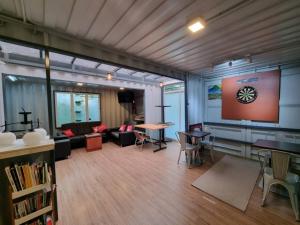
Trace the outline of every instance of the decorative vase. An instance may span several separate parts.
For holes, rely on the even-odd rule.
[[[14,133],[10,132],[6,132],[4,133],[0,133],[0,146],[6,146],[13,145],[15,143],[16,139],[16,135]]]
[[[38,132],[37,132],[33,131],[35,132],[30,132],[25,134],[23,137],[23,141],[25,145],[36,145],[42,143],[40,142],[44,140],[44,137]]]

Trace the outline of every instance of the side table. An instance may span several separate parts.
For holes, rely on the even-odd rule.
[[[94,134],[89,134],[85,135],[86,139],[86,151],[93,151],[102,149],[102,138],[101,134],[96,133]]]

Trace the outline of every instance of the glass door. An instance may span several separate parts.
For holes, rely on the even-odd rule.
[[[185,108],[184,87],[184,83],[178,83],[176,84],[168,85],[164,87],[164,105],[171,106],[165,108],[165,122],[167,123],[169,122],[174,124],[165,130],[165,135],[167,138],[176,139],[176,137],[175,133],[178,131],[184,131],[185,129]]]

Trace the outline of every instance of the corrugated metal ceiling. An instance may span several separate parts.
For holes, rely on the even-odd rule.
[[[277,49],[292,49],[300,43],[300,0],[212,0],[208,1],[200,0],[65,0],[46,0],[42,1],[30,0],[23,1],[13,0],[0,0],[1,13],[29,22],[54,29],[88,41],[95,41],[100,44],[115,48],[147,59],[175,67],[183,70],[197,73],[214,64],[233,58],[242,58],[248,55],[262,54],[273,59]],[[189,21],[198,16],[202,16],[207,22],[207,27],[197,34],[192,35],[187,31],[186,26]],[[296,53],[293,58],[300,57]]]

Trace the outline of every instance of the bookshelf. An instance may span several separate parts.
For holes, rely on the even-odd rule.
[[[44,190],[51,189],[51,184],[49,183],[45,183],[47,184],[42,184],[34,186],[30,188],[20,191],[16,192],[12,192],[12,200],[20,198],[33,193]]]
[[[33,146],[25,146],[22,140],[18,140],[13,146],[5,147],[0,147],[0,203],[0,225],[15,225],[30,224],[38,219],[43,220],[48,216],[52,218],[52,224],[54,224],[58,217],[57,212],[56,180],[55,175],[54,140],[46,140],[41,144]],[[13,182],[9,178],[8,173],[13,178]],[[25,173],[27,167],[32,168]],[[28,179],[32,180],[28,183]],[[12,183],[14,183],[14,188]]]
[[[46,214],[52,211],[53,208],[51,204],[50,206],[48,206],[39,210],[35,211],[35,212],[18,219],[15,219],[14,222],[15,225],[20,225],[34,219]]]

